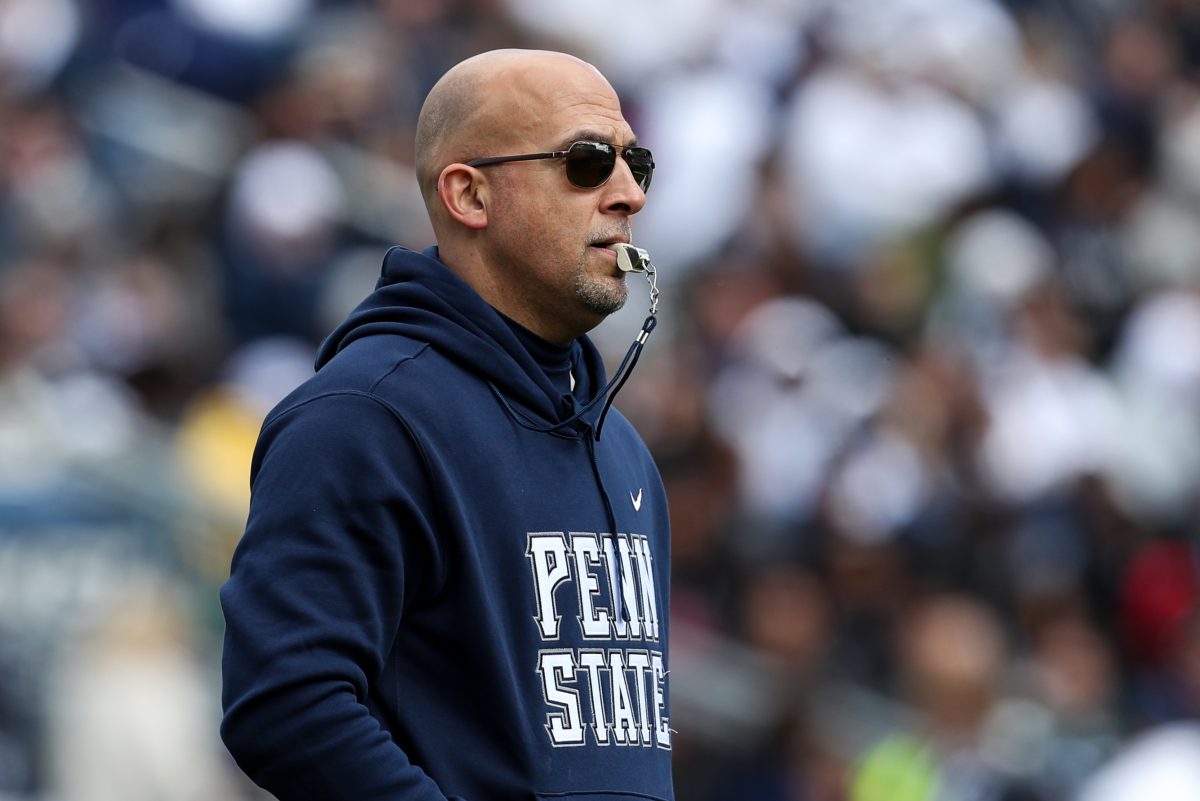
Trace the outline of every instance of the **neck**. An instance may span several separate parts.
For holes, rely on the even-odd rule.
[[[442,261],[447,267],[472,288],[491,306],[511,320],[546,341],[564,347],[569,345],[585,331],[577,331],[562,324],[556,324],[543,314],[538,314],[526,294],[509,281],[503,281],[503,272],[484,262],[477,251],[439,245],[439,254]]]

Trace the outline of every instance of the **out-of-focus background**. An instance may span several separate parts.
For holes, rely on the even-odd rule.
[[[440,74],[464,56],[501,45],[567,49],[608,74],[659,171],[634,231],[661,271],[661,324],[618,404],[647,437],[670,491],[674,533],[672,697],[680,801],[1196,801],[1200,778],[1200,3],[1184,0],[610,0],[600,4],[520,0],[0,0],[0,798],[4,801],[249,801],[257,798],[218,741],[221,618],[215,596],[245,518],[249,453],[264,412],[310,372],[315,344],[371,287],[387,245],[432,243],[412,175],[412,137],[421,98]],[[636,280],[629,305],[594,334],[615,363],[645,314],[646,285]]]

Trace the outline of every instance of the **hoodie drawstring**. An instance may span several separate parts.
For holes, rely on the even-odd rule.
[[[621,552],[615,512],[603,481],[595,451],[595,440],[588,438],[587,445],[594,475],[602,497],[608,518],[608,534],[612,547],[612,558],[615,562],[611,567],[612,582],[610,588],[614,596],[613,602],[619,610],[622,618],[627,624],[632,620],[629,608],[625,601],[622,572]]]
[[[646,319],[638,336],[631,345],[614,376],[600,392],[574,414],[559,423],[550,426],[526,425],[532,429],[548,433],[554,432],[569,426],[577,421],[593,409],[603,399],[605,404],[595,429],[594,439],[599,440],[603,422],[617,394],[631,375],[646,341],[657,324],[656,316],[651,314]],[[503,394],[493,385],[493,392],[508,410],[520,419]]]

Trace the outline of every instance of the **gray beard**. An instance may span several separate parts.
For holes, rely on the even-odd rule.
[[[624,305],[628,297],[628,285],[623,281],[619,283],[590,277],[581,270],[575,276],[575,293],[578,298],[590,312],[606,317],[621,309]]]

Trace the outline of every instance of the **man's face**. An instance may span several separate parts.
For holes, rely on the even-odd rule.
[[[494,199],[488,215],[487,235],[495,268],[526,310],[550,339],[565,342],[588,331],[624,304],[628,293],[624,274],[617,267],[615,253],[605,245],[631,241],[631,217],[645,204],[645,196],[623,158],[618,158],[610,178],[598,188],[579,188],[569,183],[563,159],[515,162],[489,167]],[[523,110],[526,121],[516,123],[519,134],[509,146],[527,149],[485,155],[498,155],[564,150],[576,141],[592,141],[623,146],[635,144],[633,132],[621,113],[618,98],[606,82],[586,67],[567,65],[562,69],[538,75],[532,94],[536,100]]]

